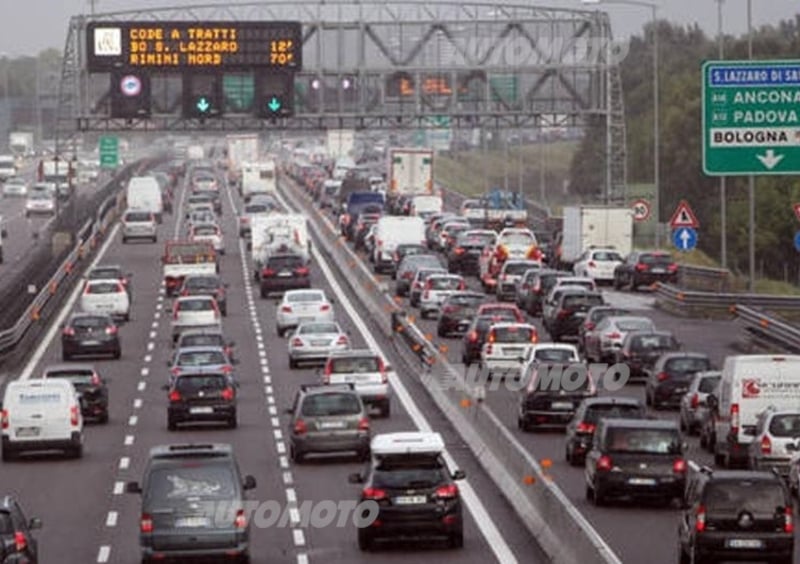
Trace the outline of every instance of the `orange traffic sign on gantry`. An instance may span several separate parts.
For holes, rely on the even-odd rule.
[[[676,229],[684,227],[689,227],[695,229],[699,227],[699,221],[686,200],[681,200],[678,205],[670,220],[670,225],[672,229]]]

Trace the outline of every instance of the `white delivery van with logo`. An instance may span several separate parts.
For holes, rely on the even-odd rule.
[[[131,178],[128,184],[126,192],[126,202],[128,210],[133,211],[149,212],[153,214],[158,224],[162,222],[164,209],[161,188],[156,178],[151,176],[137,176]]]
[[[715,421],[715,463],[727,465],[747,462],[748,450],[755,434],[758,415],[767,409],[796,409],[800,403],[800,355],[737,355],[726,358],[723,368],[718,397],[710,395],[707,401],[711,409],[716,409],[718,414]]]

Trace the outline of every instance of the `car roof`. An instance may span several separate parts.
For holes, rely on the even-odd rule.
[[[365,348],[360,349],[354,349],[346,350],[334,351],[329,354],[329,358],[342,358],[357,357],[370,356],[381,357],[381,354],[371,349]]]
[[[224,347],[213,345],[194,345],[190,346],[179,347],[176,351],[176,354],[187,352],[192,352],[215,351],[220,351],[224,353]]]
[[[629,406],[644,407],[642,403],[639,399],[630,397],[616,397],[605,396],[601,397],[588,398],[582,401],[588,407],[599,405],[616,405]]]
[[[773,473],[767,471],[745,470],[714,470],[711,472],[700,472],[699,474],[715,480],[750,480],[773,481],[780,483],[780,478]]]
[[[537,331],[534,325],[528,323],[522,322],[501,321],[492,325],[492,329],[501,329],[514,327],[519,328],[534,329],[532,330]]]
[[[533,352],[540,350],[550,349],[575,351],[576,352],[578,351],[577,346],[568,343],[542,342],[544,343],[539,343],[533,346]]]
[[[179,341],[188,336],[192,336],[209,335],[225,337],[224,336],[222,329],[213,327],[206,328],[189,328],[182,330],[179,336]]]
[[[376,435],[372,440],[370,447],[371,451],[374,456],[381,456],[407,454],[438,454],[444,451],[445,445],[440,433],[416,432],[398,432],[396,433],[385,433]]]
[[[123,270],[122,266],[118,264],[102,264],[94,266],[89,272],[91,272],[89,273],[100,270],[105,270],[114,269]]]
[[[309,395],[314,395],[336,393],[351,393],[357,396],[357,393],[353,384],[349,383],[345,384],[315,384],[301,385],[298,393],[306,396]]]
[[[197,295],[183,296],[179,296],[176,301],[178,302],[182,302],[196,300],[202,300],[215,301],[215,298],[212,296],[201,294],[195,294]]]
[[[90,285],[111,284],[119,284],[120,280],[119,278],[90,278],[86,279],[86,283]]]
[[[679,431],[678,423],[676,421],[668,420],[635,419],[623,418],[615,419],[604,419],[604,425],[609,426],[640,429],[672,430]]]
[[[613,315],[605,318],[603,322],[612,323],[618,323],[622,321],[635,320],[646,320],[654,325],[654,322],[649,318],[643,315]]]

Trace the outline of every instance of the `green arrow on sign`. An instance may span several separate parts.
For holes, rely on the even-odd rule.
[[[196,107],[201,113],[205,113],[210,109],[211,105],[207,99],[206,97],[202,97],[196,102]]]
[[[279,111],[282,105],[280,101],[277,97],[273,96],[267,105],[270,111],[275,112]]]

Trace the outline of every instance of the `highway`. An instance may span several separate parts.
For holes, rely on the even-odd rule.
[[[552,431],[526,433],[517,429],[518,395],[501,386],[495,391],[487,391],[487,403],[526,449],[549,468],[549,473],[571,501],[584,515],[622,561],[626,563],[648,562],[654,564],[678,562],[677,530],[679,515],[678,508],[620,502],[601,508],[594,507],[585,497],[585,484],[582,467],[572,467],[565,460],[564,432]],[[734,322],[676,318],[655,308],[655,300],[647,289],[635,292],[620,292],[604,288],[604,297],[609,304],[630,309],[635,313],[651,318],[659,329],[671,331],[683,345],[683,350],[707,353],[715,367],[719,368],[727,355],[738,354],[734,347],[738,337],[738,329]],[[417,315],[417,324],[424,334],[433,335],[433,344],[446,344],[449,362],[463,372],[465,367],[461,363],[461,340],[436,338],[436,320],[423,320]],[[689,444],[688,458],[713,467],[713,458],[700,447],[697,437],[686,437]],[[619,395],[639,398],[644,404],[644,386],[634,384],[626,387]],[[539,319],[528,316],[529,321],[537,326],[542,343],[549,338]],[[677,419],[677,411],[651,411],[654,417]],[[394,282],[387,276],[376,276],[393,292]],[[308,200],[301,188],[294,187],[295,193],[307,204]],[[480,290],[476,278],[468,278],[471,289]],[[405,299],[401,304],[412,316],[415,312]],[[795,548],[795,558],[800,557],[800,547]],[[372,268],[362,255],[361,259],[372,272]],[[284,187],[293,186],[287,182]]]
[[[101,249],[97,261],[119,263],[135,275],[132,320],[120,329],[124,353],[119,361],[94,360],[100,372],[110,379],[110,424],[86,428],[85,453],[80,461],[48,457],[25,458],[0,465],[0,478],[7,491],[18,496],[28,514],[43,518],[44,528],[38,535],[43,562],[88,563],[138,563],[139,497],[123,493],[124,481],[140,479],[148,450],[154,445],[181,442],[227,442],[234,446],[242,473],[254,475],[259,485],[251,497],[262,501],[275,500],[283,506],[328,500],[357,500],[359,487],[347,484],[347,474],[361,470],[362,464],[350,460],[334,459],[294,466],[287,459],[286,432],[289,420],[283,413],[300,384],[317,381],[315,368],[289,371],[285,340],[274,336],[274,300],[261,300],[253,287],[249,261],[237,236],[233,197],[225,203],[224,226],[227,253],[221,259],[223,277],[229,284],[229,314],[224,320],[225,333],[237,343],[239,394],[239,426],[236,430],[205,428],[168,432],[166,428],[166,394],[160,388],[167,380],[166,362],[172,352],[169,343],[170,300],[163,296],[159,256],[163,247],[147,243],[122,245],[116,228]],[[482,563],[545,562],[536,545],[497,490],[420,389],[403,385],[401,360],[384,348],[385,354],[398,373],[391,419],[373,421],[373,433],[431,427],[443,434],[450,455],[469,478],[461,484],[466,506],[464,549],[455,551],[423,546],[408,551],[405,545],[374,553],[362,553],[357,549],[355,527],[312,529],[298,525],[251,531],[253,563],[362,562],[378,563],[411,560]],[[372,338],[350,301],[322,265],[313,265],[313,283],[335,297],[337,320],[351,332],[356,345],[369,344]],[[76,290],[25,368],[20,371],[19,378],[38,377],[44,365],[61,361],[57,326],[77,300]],[[183,232],[179,213],[165,218],[160,241]]]

